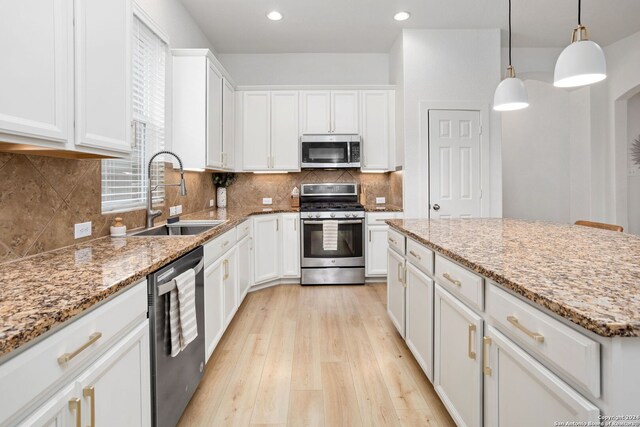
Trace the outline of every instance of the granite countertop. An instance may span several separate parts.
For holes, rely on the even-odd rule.
[[[0,265],[0,362],[9,353],[24,346],[59,325],[144,278],[149,274],[213,238],[231,229],[252,215],[288,212],[298,212],[297,208],[284,209],[278,208],[248,207],[241,209],[214,209],[182,216],[181,219],[200,220],[227,220],[222,225],[199,235],[175,237],[162,236],[148,237],[104,237],[76,245],[5,263]]]
[[[387,220],[390,226],[512,291],[590,331],[602,336],[640,337],[640,236],[580,226],[508,219],[453,219],[449,220]]]
[[[379,205],[368,204],[364,206],[366,212],[403,212],[403,208],[398,206],[392,205],[383,204]]]

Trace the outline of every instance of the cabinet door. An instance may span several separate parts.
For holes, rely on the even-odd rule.
[[[254,218],[254,282],[255,284],[275,279],[279,277],[279,269],[281,248],[279,239],[280,229],[280,223],[278,215],[259,215]]]
[[[366,276],[370,277],[377,276],[387,276],[387,251],[388,247],[387,238],[387,234],[388,226],[369,226],[367,232],[366,265]]]
[[[458,426],[478,427],[482,425],[482,385],[481,358],[483,322],[479,316],[442,288],[436,284],[434,304],[434,387],[447,409]]]
[[[303,134],[326,134],[331,132],[331,91],[301,91],[302,98],[301,103],[301,130]]]
[[[371,91],[362,91],[361,96],[361,100],[362,146],[361,150],[362,170],[389,170],[389,156],[391,140],[390,125],[390,91]]]
[[[407,287],[406,300],[406,341],[407,345],[431,382],[433,382],[433,311],[434,281],[409,262],[406,265],[406,283]]]
[[[82,390],[82,407],[83,425],[112,426],[150,426],[150,403],[151,396],[150,385],[150,380],[149,325],[147,319],[124,338],[111,347],[107,353],[91,366],[76,380]]]
[[[222,112],[223,116],[222,123],[222,152],[223,168],[227,170],[233,170],[235,166],[234,163],[235,136],[235,91],[232,85],[225,79],[223,79],[222,106]]]
[[[225,329],[227,327],[233,318],[239,306],[238,265],[238,250],[236,246],[223,256],[222,264],[223,282],[223,298],[224,302],[223,313]]]
[[[133,18],[131,0],[107,1],[93,1],[75,0],[75,41],[76,117],[75,124],[76,136],[75,143],[78,145],[130,154],[132,149],[131,126],[131,31]]]
[[[242,138],[243,164],[243,170],[247,171],[262,170],[269,170],[270,152],[271,124],[270,113],[270,93],[267,91],[253,91],[243,93],[243,115]]]
[[[404,269],[405,261],[403,257],[391,249],[388,249],[388,265],[387,294],[387,309],[389,316],[403,338],[405,337],[405,296]]]
[[[514,426],[535,427],[543,425],[552,425],[559,420],[588,422],[587,421],[597,422],[599,413],[597,408],[529,355],[514,343],[491,326],[488,326],[484,342],[487,358],[484,362],[485,366],[485,393],[484,397],[485,417],[485,425],[500,427]]]
[[[207,150],[207,166],[211,168],[219,168],[223,168],[222,133],[223,120],[222,113],[222,98],[223,84],[222,75],[210,61],[207,61],[207,120],[206,124],[207,128],[206,132]]]
[[[359,130],[358,121],[359,123],[358,102],[358,91],[331,91],[331,133],[342,134],[358,134]]]
[[[299,146],[299,97],[297,91],[273,91],[271,97],[271,169],[300,171]]]
[[[3,64],[0,71],[0,132],[45,139],[64,143],[71,137],[73,116],[73,4],[66,0],[23,0],[21,1],[2,1],[0,23],[0,48]]]
[[[21,427],[52,427],[77,426],[78,409],[82,415],[82,404],[80,400],[82,393],[75,382],[66,386],[17,425]],[[84,408],[85,412],[88,409]]]
[[[253,239],[251,236],[247,236],[238,243],[238,276],[239,298],[239,304],[241,304],[249,289],[252,283],[252,245]]]
[[[224,332],[225,327],[223,313],[223,272],[222,259],[220,259],[205,268],[204,279],[204,304],[206,361],[208,361]]]
[[[300,266],[300,218],[298,214],[282,214],[282,276],[289,278],[299,278],[301,273]]]

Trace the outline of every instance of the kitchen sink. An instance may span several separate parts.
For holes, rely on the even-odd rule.
[[[171,224],[167,224],[131,233],[129,236],[132,237],[167,236],[178,236],[197,235],[212,229],[225,223],[225,220],[183,220]]]

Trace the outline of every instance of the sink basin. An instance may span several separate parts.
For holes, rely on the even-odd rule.
[[[153,228],[147,229],[130,234],[131,237],[160,236],[178,236],[197,235],[212,229],[222,224],[227,221],[221,220],[194,220],[192,221],[179,221],[175,223],[158,226]]]

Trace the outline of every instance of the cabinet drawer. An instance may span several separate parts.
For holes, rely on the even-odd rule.
[[[131,327],[146,319],[147,311],[147,287],[145,279],[110,301],[81,316],[50,336],[0,366],[0,396],[3,396],[0,412],[0,424],[13,419],[20,411],[33,409],[26,406],[37,403],[44,397],[71,380],[82,369],[95,360],[104,352]],[[69,354],[69,359],[65,362],[58,359]]]
[[[484,308],[484,279],[480,276],[436,253],[435,258],[435,277],[438,283],[455,295],[460,297],[472,306],[482,311]]]
[[[378,213],[375,212],[371,213],[366,213],[366,221],[368,226],[375,225],[387,225],[384,221],[392,219],[397,219],[401,213],[391,212],[380,212]]]
[[[405,254],[405,240],[406,240],[405,236],[401,234],[390,228],[388,231],[388,235],[387,240],[390,248],[393,248],[397,252],[403,255]]]
[[[497,323],[499,327],[520,344],[524,348],[532,352],[560,372],[565,374],[568,378],[590,392],[595,397],[600,397],[600,344],[505,291],[492,283],[488,285],[487,300],[487,312]]]
[[[219,257],[233,247],[237,241],[237,235],[236,228],[231,229],[233,230],[228,231],[208,242],[204,246],[205,267],[216,261]]]
[[[407,259],[413,264],[421,270],[429,274],[433,274],[434,268],[434,252],[423,245],[411,239],[407,239],[406,247],[407,251]]]
[[[247,220],[242,223],[236,227],[237,233],[237,241],[239,241],[250,234],[251,228],[251,221]]]

